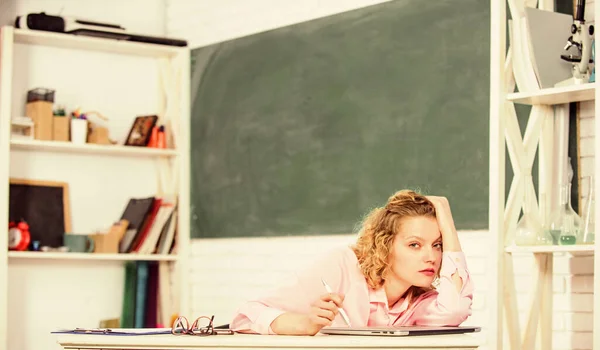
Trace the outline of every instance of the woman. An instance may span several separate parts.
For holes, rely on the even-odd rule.
[[[326,326],[347,326],[337,308],[342,308],[347,314],[351,326],[455,326],[461,324],[471,313],[473,286],[460,245],[448,201],[445,197],[423,196],[410,190],[402,190],[390,197],[385,207],[374,209],[364,221],[355,244],[350,247],[345,246],[332,252],[301,274],[292,285],[281,287],[270,296],[248,302],[239,309],[230,325],[233,330],[240,332],[266,334],[299,335],[313,335]],[[331,287],[331,293],[326,292],[323,281]]]

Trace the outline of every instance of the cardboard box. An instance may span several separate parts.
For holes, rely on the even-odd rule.
[[[36,101],[26,103],[26,116],[32,119],[34,123],[34,138],[37,140],[42,140],[49,141],[53,140],[53,110],[52,112],[53,103],[48,101]]]
[[[70,141],[70,118],[66,116],[53,116],[53,140],[58,141]]]
[[[129,224],[129,221],[123,219],[116,223],[111,226],[110,230],[106,233],[99,233],[90,236],[94,241],[95,246],[94,253],[104,253],[115,254],[119,253],[119,243],[126,231]]]
[[[108,145],[111,144],[109,138],[109,132],[107,128],[101,126],[96,123],[90,122],[89,125],[89,130],[87,138],[87,143],[100,144]]]

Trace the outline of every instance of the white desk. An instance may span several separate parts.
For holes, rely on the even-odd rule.
[[[127,350],[180,350],[233,349],[237,350],[248,349],[269,349],[273,350],[294,349],[328,350],[333,349],[390,349],[413,350],[438,349],[477,349],[482,343],[483,338],[480,333],[471,334],[426,336],[394,337],[348,336],[319,335],[315,336],[289,336],[236,334],[201,337],[188,335],[184,336],[162,335],[124,336],[61,334],[57,335],[57,341],[64,349],[91,350],[106,350],[110,349]]]

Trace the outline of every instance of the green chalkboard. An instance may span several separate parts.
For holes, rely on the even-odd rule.
[[[399,0],[343,13],[196,49],[192,53],[191,190],[191,235],[196,238],[213,237],[309,235],[351,233],[367,211],[384,203],[396,190],[407,188],[449,197],[458,229],[484,229],[488,227],[489,5],[489,0]]]

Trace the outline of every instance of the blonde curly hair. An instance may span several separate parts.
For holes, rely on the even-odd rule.
[[[435,209],[432,203],[423,195],[411,190],[402,190],[389,197],[386,205],[372,210],[363,220],[356,243],[351,247],[356,255],[362,272],[366,279],[368,285],[373,289],[377,289],[384,285],[385,278],[390,271],[389,259],[393,241],[401,226],[403,217],[436,217]],[[411,287],[407,294],[410,298],[427,291],[421,288]]]

